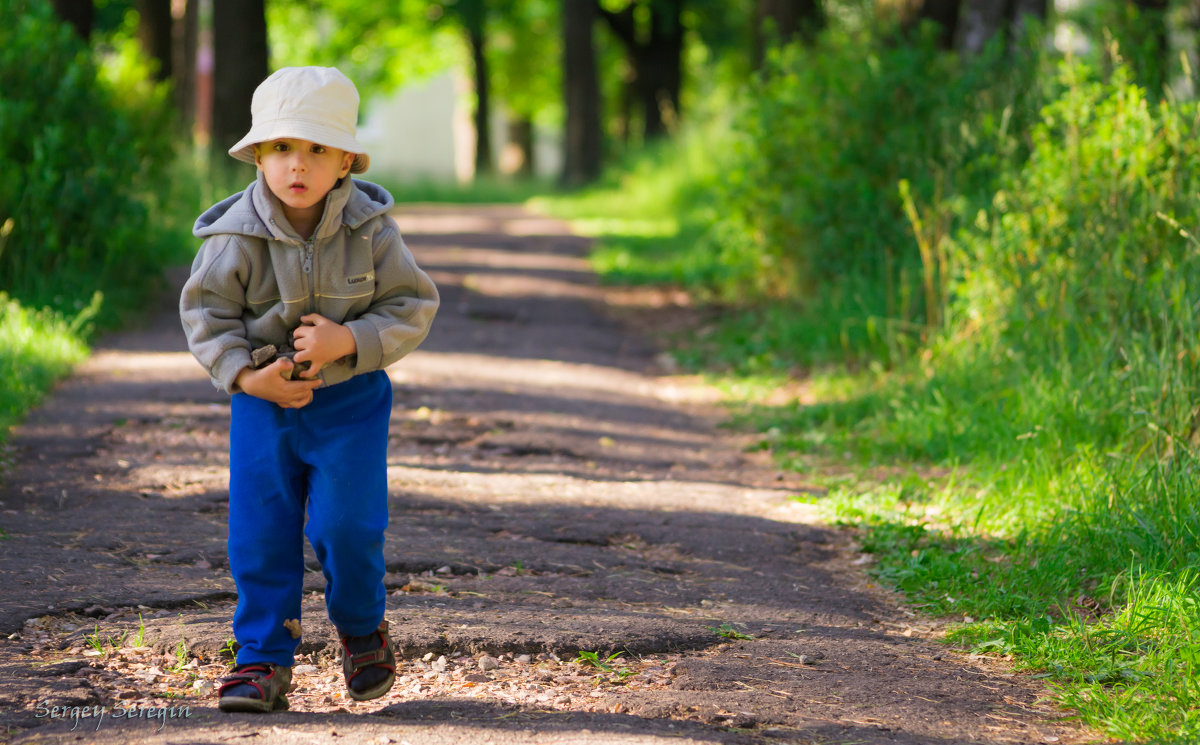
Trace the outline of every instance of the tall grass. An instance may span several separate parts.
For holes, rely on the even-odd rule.
[[[4,293],[0,293],[0,380],[6,381],[0,387],[0,442],[4,433],[23,416],[26,411],[40,401],[46,389],[73,366],[87,357],[87,347],[82,341],[86,327],[98,307],[99,297],[83,312],[71,319],[49,310],[35,311],[23,307]]]

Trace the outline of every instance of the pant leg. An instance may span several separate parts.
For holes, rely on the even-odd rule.
[[[230,437],[229,562],[238,593],[238,604],[233,621],[234,636],[240,645],[237,663],[264,662],[291,667],[298,641],[283,624],[288,619],[299,619],[304,569],[303,536],[308,467],[294,455],[299,431],[296,412],[240,392],[233,397]]]
[[[388,521],[386,465],[387,439],[392,400],[391,382],[382,371],[354,377],[350,380],[315,392],[313,403],[299,411],[305,424],[303,457],[310,465],[308,523],[305,531],[322,566],[326,579],[326,601],[329,617],[340,634],[357,636],[372,632],[383,618],[385,603],[383,541]]]

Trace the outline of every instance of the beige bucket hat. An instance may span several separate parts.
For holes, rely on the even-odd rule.
[[[293,138],[306,140],[356,154],[351,169],[351,173],[364,173],[369,166],[370,159],[355,136],[360,96],[351,80],[337,69],[330,67],[289,67],[278,70],[261,83],[254,92],[251,105],[252,121],[251,131],[228,151],[231,157],[254,165],[254,145],[279,138]]]

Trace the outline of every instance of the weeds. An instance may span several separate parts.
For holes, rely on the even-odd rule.
[[[122,646],[128,632],[123,632],[118,636],[109,635],[107,636],[102,636],[98,624],[94,624],[93,632],[84,636],[84,642],[99,656],[106,658],[110,655],[113,650]]]
[[[133,646],[138,647],[144,646],[145,638],[145,625],[143,617],[140,612],[138,615],[138,627],[133,639]]]
[[[618,680],[623,680],[627,677],[636,674],[635,671],[619,669],[612,664],[622,656],[623,652],[616,652],[603,659],[600,658],[598,653],[589,651],[579,651],[574,663],[588,665],[606,674],[616,676]]]
[[[186,666],[191,661],[191,656],[185,639],[182,638],[177,644],[175,650],[175,663],[169,669],[173,672],[183,672]]]
[[[726,622],[716,627],[709,627],[709,630],[721,637],[733,640],[751,640],[755,638],[751,635],[740,632],[734,628],[732,624]]]

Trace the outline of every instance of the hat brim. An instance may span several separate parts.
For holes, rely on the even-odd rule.
[[[255,161],[254,148],[256,144],[283,138],[301,139],[352,153],[355,157],[350,169],[350,173],[361,174],[369,168],[370,158],[355,137],[342,132],[338,132],[320,124],[291,120],[284,122],[270,122],[255,126],[236,144],[228,150],[229,155],[238,160],[254,165]]]

